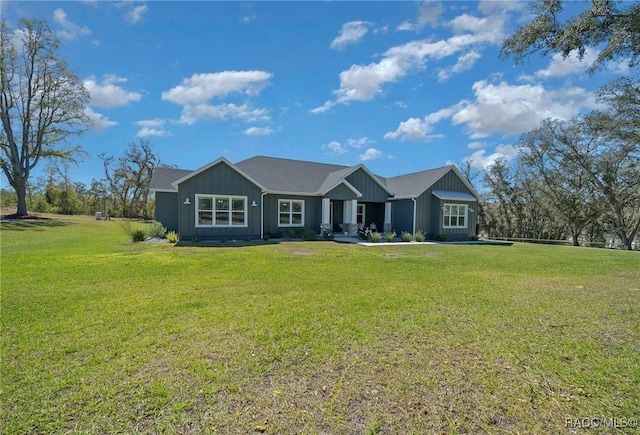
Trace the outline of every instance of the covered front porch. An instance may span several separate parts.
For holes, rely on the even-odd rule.
[[[365,227],[369,227],[372,231],[387,232],[392,231],[391,216],[391,202],[376,202],[358,201],[357,199],[347,200],[337,200],[329,198],[322,198],[322,229],[331,231],[335,234],[341,234],[351,236],[357,236],[358,229]]]

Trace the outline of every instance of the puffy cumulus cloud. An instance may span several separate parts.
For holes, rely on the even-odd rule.
[[[492,154],[487,154],[486,149],[481,149],[462,159],[463,163],[468,163],[473,168],[479,170],[485,170],[499,160],[511,161],[518,156],[519,152],[518,148],[512,145],[498,145]]]
[[[266,121],[270,120],[270,116],[268,110],[263,108],[255,108],[247,104],[238,105],[231,103],[226,104],[221,104],[217,105],[203,104],[184,106],[179,122],[183,124],[191,125],[200,120],[220,120],[237,119],[247,122]]]
[[[428,141],[436,137],[441,137],[441,135],[431,135],[434,125],[444,119],[451,117],[459,108],[464,103],[459,103],[451,107],[442,109],[436,112],[430,114],[421,119],[414,117],[400,123],[396,130],[385,133],[384,139],[414,141]]]
[[[193,74],[190,78],[183,79],[182,84],[162,93],[162,99],[170,101],[181,105],[192,105],[204,103],[215,97],[223,97],[233,93],[240,93],[249,96],[255,96],[259,94],[261,90],[269,84],[272,74],[264,71],[226,71],[214,73]]]
[[[91,98],[91,105],[106,108],[110,108],[123,106],[131,102],[139,101],[142,95],[140,93],[128,91],[121,87],[119,84],[128,82],[127,80],[113,75],[105,75],[102,79],[102,81],[98,81],[95,77],[90,77],[84,80],[84,85],[86,89],[90,94]]]
[[[82,36],[90,35],[91,33],[90,29],[85,26],[80,26],[68,20],[66,12],[61,8],[59,8],[54,11],[53,16],[53,20],[63,28],[55,33],[61,39],[70,41]]]
[[[595,102],[592,94],[583,89],[578,87],[549,90],[540,85],[511,85],[505,82],[495,84],[484,81],[474,83],[473,88],[476,98],[475,102],[463,103],[461,108],[454,113],[451,118],[454,125],[463,124],[467,126],[473,138],[483,137],[494,133],[513,135],[518,134],[535,129],[543,119],[549,118],[565,120],[576,116],[582,109],[595,107]]]
[[[475,29],[464,34],[456,34],[447,39],[437,41],[425,40],[416,40],[391,48],[384,53],[381,60],[367,65],[353,65],[339,74],[340,87],[333,92],[335,99],[327,101],[323,105],[311,110],[312,113],[324,113],[337,104],[347,104],[352,101],[366,102],[371,100],[381,93],[384,86],[402,79],[407,74],[424,69],[428,60],[439,60],[466,50],[471,50],[471,54],[461,57],[456,70],[460,71],[467,67],[471,67],[479,55],[473,51],[472,47],[488,43],[494,44],[502,41],[495,35],[502,35],[502,28],[498,29],[488,25],[477,25]],[[452,69],[449,74],[456,72]]]
[[[343,50],[346,46],[359,43],[367,33],[369,27],[372,23],[364,21],[352,21],[343,24],[340,33],[330,44],[330,48],[337,50]]]
[[[382,152],[379,150],[375,148],[368,148],[363,154],[359,155],[359,156],[360,161],[365,161],[377,159],[381,157],[382,157]]]
[[[243,131],[243,134],[247,136],[266,136],[271,134],[275,131],[272,128],[268,127],[259,127],[253,126],[248,128]]]
[[[148,5],[139,5],[135,6],[125,13],[124,17],[125,21],[131,24],[135,24],[143,20],[145,12],[148,12]]]
[[[171,136],[172,134],[164,128],[166,121],[159,119],[155,119],[151,120],[142,120],[135,123],[142,128],[137,132],[136,137],[142,137],[157,136],[155,137]]]
[[[90,107],[85,108],[85,113],[89,119],[91,123],[91,131],[100,132],[108,128],[119,124],[118,123],[110,120],[105,116],[94,111]]]
[[[409,118],[408,120],[401,122],[396,130],[385,133],[384,139],[390,139],[395,140],[397,139],[413,141],[419,141],[426,140],[428,134],[431,130],[432,126],[428,124],[420,118]]]

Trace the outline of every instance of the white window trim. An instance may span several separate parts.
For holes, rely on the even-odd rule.
[[[297,228],[304,227],[305,221],[305,200],[295,199],[288,199],[284,198],[278,200],[277,219],[278,227],[283,228],[289,227],[293,227]],[[289,224],[280,224],[280,206],[282,202],[291,202],[289,214]],[[301,203],[301,224],[292,224],[293,206],[292,208],[293,202],[297,202]]]
[[[454,215],[457,217],[464,216],[465,225],[445,225],[445,214],[444,209],[442,215],[442,222],[443,228],[448,229],[455,229],[468,228],[469,223],[468,216],[468,204],[446,203],[445,202],[444,207],[449,207],[450,210],[452,206],[459,207],[464,207],[464,215],[458,214]],[[448,215],[451,216],[453,215]]]
[[[248,197],[246,196],[229,195],[209,194],[195,194],[195,228],[244,228],[248,227]],[[232,203],[234,199],[240,199],[244,201],[244,208],[242,211],[244,214],[244,223],[241,225],[231,225],[233,224],[220,225],[216,224],[216,212],[215,205],[218,198],[228,199],[230,202],[230,221],[232,221],[232,211],[241,211],[232,209]],[[199,204],[199,198],[212,198],[212,224],[208,225],[200,224],[198,221],[199,211],[200,213]]]
[[[363,226],[366,226],[366,206],[363,202],[357,205],[356,223],[358,219],[358,215],[362,215],[362,220],[359,224]]]

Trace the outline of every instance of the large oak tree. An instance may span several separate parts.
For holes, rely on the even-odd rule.
[[[81,81],[58,54],[59,42],[45,21],[21,19],[15,32],[4,19],[0,24],[0,48],[2,55],[0,67],[0,119],[2,126],[0,133],[0,166],[17,195],[17,214],[21,216],[27,215],[26,190],[31,171],[44,159],[54,159],[73,160],[78,154],[80,147],[69,143],[70,139],[82,133],[89,121],[85,111],[89,96]]]

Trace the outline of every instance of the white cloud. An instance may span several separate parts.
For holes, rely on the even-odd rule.
[[[461,108],[451,117],[453,124],[465,124],[470,131],[471,137],[478,138],[496,133],[514,135],[535,129],[543,119],[550,118],[565,120],[576,116],[582,109],[596,107],[592,94],[581,88],[564,88],[556,90],[548,90],[540,85],[511,85],[505,82],[494,84],[484,81],[475,82],[473,87],[476,97],[476,101],[472,103],[463,103]]]
[[[100,83],[95,77],[90,77],[84,80],[84,85],[91,96],[91,105],[106,108],[110,108],[123,106],[133,101],[138,101],[142,98],[140,93],[127,91],[117,84],[124,83],[128,80],[112,75],[105,75]]]
[[[458,59],[457,63],[451,67],[440,70],[438,74],[438,81],[441,82],[448,80],[454,73],[459,73],[463,71],[470,70],[474,65],[477,60],[481,58],[481,55],[475,51],[471,51],[471,52],[461,55]]]
[[[334,141],[329,142],[327,145],[323,147],[326,148],[332,151],[333,153],[338,154],[343,154],[347,152],[347,149],[343,147],[340,143],[341,142]]]
[[[142,120],[135,123],[141,128],[136,135],[136,137],[140,137],[157,136],[155,137],[171,136],[172,134],[164,128],[166,121],[158,119],[151,120]]]
[[[272,134],[274,130],[272,128],[268,127],[258,127],[252,126],[254,127],[250,127],[243,131],[243,134],[249,136],[266,136]]]
[[[487,81],[474,82],[475,101],[462,100],[454,105],[430,114],[421,119],[413,117],[399,124],[398,129],[385,133],[384,138],[414,141],[427,141],[439,135],[432,135],[433,125],[445,119],[450,119],[453,125],[465,125],[471,138],[476,139],[494,134],[517,135],[537,128],[542,120],[549,118],[563,120],[573,118],[583,110],[595,108],[596,104],[593,94],[582,88],[574,87],[549,90],[540,85],[511,85],[505,82],[494,84]]]
[[[80,26],[74,23],[70,22],[67,18],[67,13],[61,8],[57,8],[53,14],[53,18],[55,22],[62,26],[62,30],[56,32],[57,36],[61,39],[70,41],[75,39],[80,36],[90,35],[91,33],[90,29],[85,26]]]
[[[95,132],[100,132],[107,128],[117,125],[118,123],[110,120],[105,116],[101,114],[94,112],[91,108],[87,107],[85,109],[85,113],[89,119],[92,125],[91,130]]]
[[[381,157],[383,153],[379,150],[375,148],[368,148],[365,152],[365,153],[360,155],[359,158],[361,161],[365,161],[377,159]]]
[[[247,24],[255,20],[256,16],[255,14],[253,15],[247,16],[243,16],[240,18],[240,22],[244,24]]]
[[[131,24],[135,24],[139,22],[144,18],[143,16],[148,10],[147,5],[140,5],[134,7],[125,14],[124,17],[127,22]]]
[[[385,133],[384,139],[396,140],[396,139],[412,141],[428,141],[436,137],[442,137],[439,135],[430,135],[434,125],[444,119],[451,117],[457,111],[461,104],[461,102],[451,107],[442,109],[426,116],[422,119],[418,118],[409,118],[407,121],[401,122],[396,130]]]
[[[413,31],[417,28],[416,24],[412,23],[409,21],[404,21],[396,27],[396,31]]]
[[[191,125],[200,120],[206,120],[210,119],[215,120],[239,119],[247,122],[266,121],[270,120],[269,111],[264,108],[254,108],[247,104],[237,105],[231,103],[218,105],[202,104],[184,106],[179,122],[183,124]]]
[[[418,20],[418,26],[422,27],[423,25],[429,24],[434,27],[438,26],[439,20],[440,15],[444,12],[444,8],[440,2],[436,0],[424,0],[420,8]]]
[[[462,161],[466,163],[468,162],[471,167],[478,170],[483,170],[494,164],[498,160],[512,161],[519,153],[518,148],[512,145],[498,145],[492,154],[487,155],[485,149],[481,149],[466,157]]]
[[[347,45],[356,44],[365,36],[368,31],[368,28],[372,23],[364,21],[352,21],[343,24],[340,33],[330,44],[330,48],[338,50],[344,49]]]
[[[353,148],[359,149],[360,148],[364,146],[375,142],[371,140],[366,137],[361,137],[363,138],[355,139],[348,139],[347,141],[347,145]]]
[[[433,42],[429,40],[416,40],[391,48],[384,53],[381,60],[367,65],[353,65],[339,74],[340,87],[332,93],[337,97],[326,102],[321,106],[311,110],[312,113],[324,113],[336,104],[347,104],[352,101],[370,101],[382,92],[382,88],[386,85],[397,81],[412,72],[424,69],[428,60],[438,60],[486,43],[495,44],[501,42],[502,28],[496,29],[497,21],[493,25],[481,24],[459,23],[458,28],[473,28],[474,33],[458,34],[446,39]],[[457,67],[460,70],[473,64],[480,54],[472,50],[472,54],[462,56]]]
[[[599,51],[592,49],[588,49],[585,53],[584,57],[581,61],[576,50],[572,51],[566,58],[560,52],[553,55],[547,69],[540,70],[535,73],[535,77],[546,79],[554,77],[561,77],[574,74],[584,73],[598,57]]]
[[[224,72],[195,74],[188,78],[182,80],[182,84],[162,93],[162,99],[183,105],[191,105],[204,103],[215,97],[223,97],[233,93],[240,93],[249,96],[257,96],[263,88],[267,86],[272,74],[264,71],[222,71]]]
[[[408,120],[401,122],[395,131],[385,133],[384,139],[393,139],[391,140],[399,139],[413,141],[417,141],[426,140],[428,134],[431,130],[433,128],[421,119],[417,118],[409,118]]]
[[[404,21],[396,27],[396,31],[420,31],[424,26],[428,24],[436,28],[439,24],[439,18],[443,11],[444,13],[444,8],[439,0],[425,0],[421,3],[416,23],[408,20]]]

